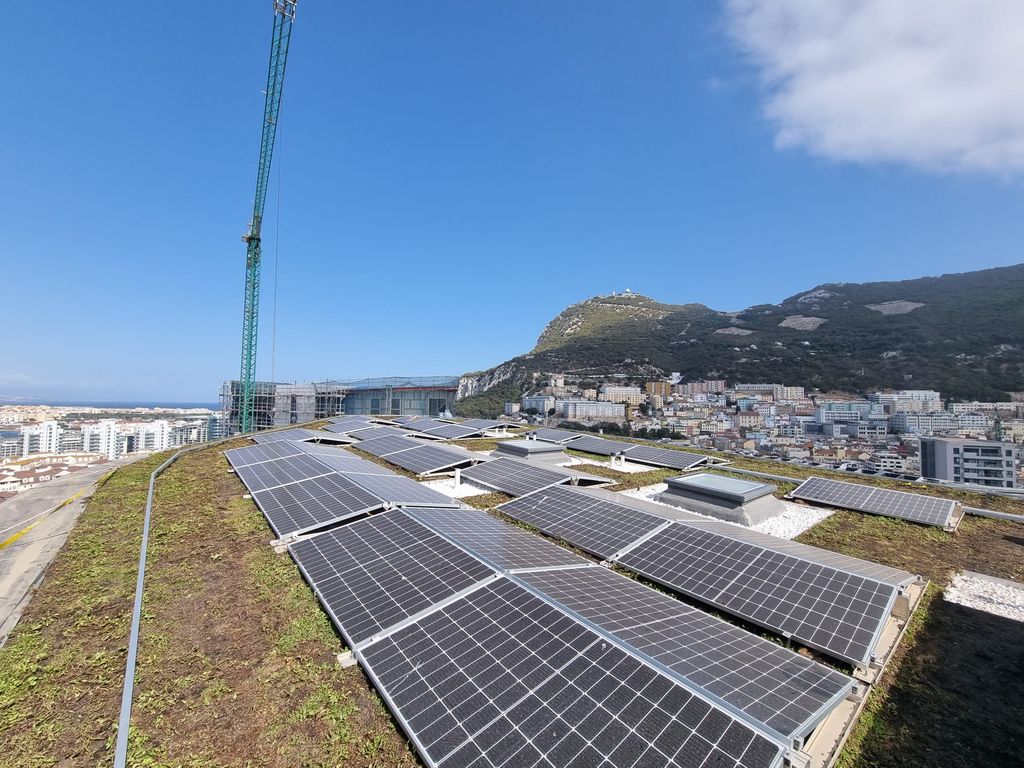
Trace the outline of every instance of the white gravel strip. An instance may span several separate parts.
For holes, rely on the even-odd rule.
[[[792,539],[832,515],[832,510],[811,507],[784,501],[785,511],[778,515],[750,528],[759,532],[785,539]],[[661,483],[621,492],[626,495],[642,499],[674,509],[685,509],[657,501],[656,496],[667,489],[667,484]],[[707,519],[723,522],[740,527],[747,527],[689,510],[684,510]]]
[[[1005,582],[987,580],[982,575],[958,573],[944,592],[944,597],[947,601],[1024,623],[1024,583],[1017,587]]]
[[[483,490],[464,481],[457,488],[453,477],[441,478],[424,481],[421,484],[427,487],[440,492],[452,498],[460,499],[485,493],[489,493],[491,491]]]

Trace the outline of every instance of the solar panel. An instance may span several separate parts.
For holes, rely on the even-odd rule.
[[[352,434],[362,430],[372,429],[376,426],[372,422],[361,420],[353,420],[329,424],[323,428],[331,433],[348,434]]]
[[[475,465],[461,471],[461,479],[514,496],[522,496],[542,488],[568,481],[570,476],[564,473],[556,472],[546,468],[506,458],[500,458]]]
[[[840,659],[862,667],[869,661],[879,634],[887,620],[898,588],[781,551],[772,550],[731,536],[727,525],[703,526],[674,523],[617,559],[620,564],[672,589],[695,598]]]
[[[681,469],[689,469],[706,462],[708,457],[703,455],[646,445],[632,445],[625,454],[625,458],[630,461],[668,468]]]
[[[554,486],[506,503],[497,507],[503,514],[537,528],[547,534],[554,536],[601,557],[610,557],[638,539],[667,523],[667,519],[611,501],[589,495],[574,488]]]
[[[341,415],[339,416],[330,418],[329,421],[334,424],[351,424],[368,423],[372,422],[372,417],[363,415]]]
[[[791,493],[791,497],[827,505],[907,520],[912,522],[949,528],[955,527],[954,517],[959,510],[959,502],[931,496],[892,490],[816,477],[806,480]]]
[[[480,434],[481,430],[468,427],[458,424],[446,424],[442,426],[425,431],[429,436],[444,439],[461,439],[466,438]]]
[[[253,499],[279,537],[304,533],[326,525],[348,519],[382,508],[384,504],[379,498],[364,489],[350,479],[336,474],[297,482],[253,494]]]
[[[408,435],[407,431],[396,427],[386,426],[376,426],[363,430],[359,430],[351,433],[354,438],[360,441],[365,441],[388,436],[399,436]]]
[[[405,422],[404,426],[408,429],[419,432],[427,432],[432,429],[439,428],[450,424],[448,422],[444,422],[431,418],[423,418]]]
[[[547,428],[539,428],[528,433],[528,437],[549,442],[564,443],[583,436],[579,433],[563,430]]]
[[[785,738],[802,738],[851,691],[855,682],[849,677],[650,588],[604,567],[521,573],[517,578],[670,670],[691,686],[696,686],[730,704]]]
[[[440,768],[464,768],[468,766],[641,768],[645,766],[767,768],[780,764],[784,747],[719,709],[514,583],[499,578],[359,651],[364,665],[428,764]]]
[[[282,441],[270,443],[231,449],[224,452],[225,457],[236,470],[244,466],[270,461],[284,457],[300,455],[305,452],[297,443],[290,441]]]
[[[507,423],[497,420],[476,418],[472,418],[460,422],[463,426],[481,430],[487,430],[507,426]]]
[[[336,451],[334,455],[315,454],[316,459],[332,470],[340,474],[395,475],[392,471],[387,468],[356,456],[348,452]]]
[[[304,440],[317,437],[317,430],[312,430],[304,428],[292,428],[282,430],[262,432],[252,435],[252,439],[259,444],[263,444],[276,442],[284,440]]]
[[[426,474],[438,472],[476,460],[480,458],[468,452],[449,447],[426,444],[404,451],[387,455],[386,460],[391,463],[417,474]]]
[[[601,438],[589,436],[584,436],[572,441],[566,446],[571,450],[581,451],[589,453],[607,456],[615,455],[623,452],[633,447],[634,444],[617,441],[608,440]]]
[[[290,552],[307,580],[350,645],[356,645],[382,630],[494,574],[494,570],[397,510],[355,522],[292,544]]]
[[[236,472],[251,494],[260,491],[298,481],[330,474],[332,470],[311,456],[304,454],[281,458],[237,468]]]
[[[541,538],[495,518],[480,510],[466,509],[410,509],[407,514],[463,547],[499,570],[510,570],[527,568],[588,566],[589,561]]]
[[[385,457],[390,454],[414,448],[423,445],[423,441],[417,441],[409,437],[389,436],[358,443],[355,447],[362,451],[366,452],[379,457]]]
[[[406,477],[392,474],[386,475],[352,474],[347,477],[366,490],[388,503],[399,506],[458,506],[459,503],[439,492]]]
[[[404,424],[420,419],[421,417],[413,415],[400,415],[402,416],[397,416],[392,419],[395,423]]]

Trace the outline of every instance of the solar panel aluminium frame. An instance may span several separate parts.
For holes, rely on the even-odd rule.
[[[723,611],[782,636],[792,637],[804,646],[815,649],[830,657],[840,659],[858,668],[865,669],[870,665],[896,601],[904,587],[917,579],[909,573],[904,584],[899,585],[868,577],[837,565],[817,563],[804,554],[798,554],[779,549],[771,549],[759,544],[754,544],[737,537],[731,537],[728,533],[702,525],[692,525],[684,522],[672,521],[670,525],[653,536],[608,559],[618,565],[668,589]],[[772,553],[804,563],[888,588],[889,593],[870,638],[865,644],[866,650],[864,656],[858,658],[822,644],[809,638],[784,632],[780,627],[770,625],[726,604],[727,600],[716,599],[725,594],[725,589],[746,576],[764,552]],[[721,590],[716,586],[715,597],[699,594],[652,572],[651,568],[630,560],[644,544],[652,544],[658,534],[667,533],[681,529],[708,532],[762,551],[746,562]],[[735,599],[736,595],[728,595],[729,600]]]
[[[467,463],[480,461],[482,457],[462,454],[442,445],[429,443],[415,446],[410,450],[405,450],[391,453],[382,457],[386,461],[394,465],[423,476],[440,473]],[[434,460],[427,460],[426,456],[434,456]]]
[[[510,578],[612,641],[625,646],[650,665],[679,680],[688,687],[698,689],[718,706],[742,720],[753,722],[758,728],[772,732],[780,739],[792,741],[804,738],[823,722],[856,687],[856,681],[851,677],[765,638],[618,573],[607,568],[563,568],[559,574],[556,569],[549,568],[508,574]],[[618,630],[611,629],[566,604],[560,597],[547,591],[539,582],[551,578],[620,579],[630,590],[650,592],[654,600],[662,600],[678,607],[679,614],[688,614],[704,624],[698,632],[721,630],[722,634],[715,635],[714,640],[721,640],[723,635],[732,635],[734,640],[742,638],[750,642],[750,653],[765,646],[784,655],[791,654],[795,663],[806,665],[804,670],[820,668],[823,677],[844,678],[844,683],[829,696],[824,697],[815,709],[803,708],[808,715],[786,732],[768,723],[771,718],[758,716],[707,688],[714,681],[699,682],[686,673],[676,669],[644,650],[637,641],[618,633],[666,623],[668,619],[662,618]],[[769,676],[766,671],[758,670],[759,678],[750,678],[747,682],[765,688],[766,694],[783,695],[780,691],[771,691],[759,680],[761,676]],[[719,672],[716,680],[721,681],[740,673],[733,671]],[[771,681],[783,688],[781,679],[775,678]],[[707,662],[714,662],[714,654],[708,654]],[[686,645],[691,648],[694,640],[690,637]],[[781,662],[772,669],[780,669],[785,662]]]
[[[457,597],[447,601],[417,620],[397,625],[373,643],[355,647],[352,652],[397,721],[414,746],[421,759],[430,768],[448,768],[446,761],[468,742],[464,742],[438,759],[432,756],[418,729],[414,727],[394,697],[389,686],[385,685],[378,672],[377,667],[368,660],[367,654],[401,631],[430,618],[458,602],[471,599],[479,592],[500,587],[502,583],[511,585],[579,627],[587,634],[607,641],[607,636],[596,631],[572,614],[540,597],[509,577],[500,575],[495,579],[481,583]],[[708,708],[707,712],[719,711],[732,721],[723,728],[723,732],[736,725],[753,735],[744,748],[743,755],[733,758],[738,763],[756,739],[772,748],[771,760],[765,763],[765,768],[779,768],[783,762],[784,755],[789,746],[772,737],[769,732],[735,716],[728,710],[724,711],[701,691],[697,691],[684,685],[658,668],[654,667],[619,643],[611,643],[611,647],[624,658],[654,674],[655,678],[663,678],[671,685],[670,690],[678,688],[692,700],[696,700]],[[509,714],[525,697],[503,708],[497,707],[501,715]],[[620,684],[624,685],[629,676],[624,676]],[[542,686],[537,686],[528,693],[540,690]],[[576,731],[577,726],[570,726],[570,732]],[[696,725],[691,732],[697,734]],[[669,724],[676,719],[670,716]]]
[[[384,509],[387,505],[383,500],[366,490],[349,478],[333,473],[322,477],[311,478],[275,488],[268,489],[251,494],[254,501],[275,534],[280,538],[296,537],[325,527]],[[275,523],[273,514],[264,505],[264,494],[270,494],[287,489],[294,489],[304,483],[314,483],[325,480],[340,484],[350,484],[359,490],[359,492],[373,498],[373,502],[347,509],[340,514],[311,523],[292,530],[284,531]],[[303,488],[310,496],[314,494]],[[286,508],[282,501],[280,508]],[[311,513],[305,512],[312,517]]]
[[[501,457],[490,461],[483,462],[467,469],[461,473],[461,478],[477,485],[510,495],[520,497],[554,486],[565,484],[572,480],[572,474],[558,472],[548,467],[522,462],[506,457]],[[557,479],[542,485],[532,487],[525,491],[512,484],[497,485],[500,481],[479,479],[475,475],[479,472],[492,470],[499,466],[503,467],[514,466],[506,473],[510,476],[527,476],[530,472],[552,476],[558,475]]]
[[[565,444],[568,449],[597,455],[610,456],[623,454],[631,448],[634,444],[616,441],[594,436],[584,435]]]
[[[829,478],[812,476],[806,479],[788,495],[792,498],[799,499],[827,506],[878,515],[920,524],[940,527],[947,531],[954,531],[962,518],[962,514],[958,516],[959,505],[956,501],[928,495],[877,487],[859,483],[850,483]],[[918,499],[935,507],[946,507],[943,517],[923,512],[919,514],[898,514],[891,506],[902,501],[909,504]],[[851,494],[861,493],[866,497],[862,500],[851,499]],[[829,491],[815,492],[814,487],[825,485]],[[878,496],[878,504],[873,501],[874,496]],[[845,492],[846,500],[842,498]]]
[[[685,451],[679,451],[651,445],[637,444],[632,446],[624,452],[624,458],[629,461],[661,467],[685,470],[694,468],[707,462],[708,457],[702,454],[697,454]],[[651,452],[655,452],[662,459],[652,458]],[[688,457],[687,461],[681,457]]]
[[[325,579],[315,579],[308,568],[296,554],[294,549],[296,545],[306,546],[320,537],[339,532],[344,533],[349,527],[321,532],[292,543],[288,548],[289,554],[325,612],[353,652],[372,643],[377,635],[386,635],[412,623],[441,606],[477,589],[499,576],[498,571],[474,554],[433,530],[414,517],[399,509],[393,509],[367,519],[382,520],[403,520],[425,530],[477,564],[481,571],[490,571],[490,573],[438,600],[428,603],[422,608],[389,625],[380,626],[377,632],[362,638],[353,635],[353,628],[341,620],[330,604],[323,588]]]
[[[563,445],[583,436],[581,433],[565,430],[543,427],[536,430],[526,433],[527,439],[534,439]]]

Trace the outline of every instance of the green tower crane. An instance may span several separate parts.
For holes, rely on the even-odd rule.
[[[247,244],[240,383],[240,427],[243,434],[255,430],[255,383],[261,261],[261,230],[281,102],[290,39],[298,0],[274,0],[274,21],[265,102],[264,118],[253,212],[248,231],[242,239]]]

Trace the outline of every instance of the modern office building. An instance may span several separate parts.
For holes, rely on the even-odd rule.
[[[922,477],[999,488],[1017,488],[1015,470],[1018,453],[1017,446],[1012,443],[991,441],[944,438],[922,438],[920,442],[920,457]]]
[[[298,384],[292,383],[256,382],[255,423],[257,429],[300,423],[345,414],[378,415],[414,415],[437,416],[452,412],[459,382],[459,377],[441,376],[437,377],[393,377],[340,381],[334,380]],[[221,389],[221,408],[227,435],[239,431],[241,390],[239,381],[225,381]]]

